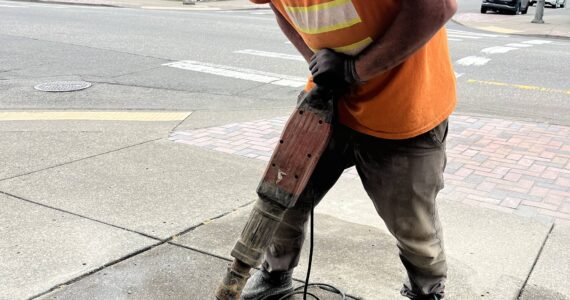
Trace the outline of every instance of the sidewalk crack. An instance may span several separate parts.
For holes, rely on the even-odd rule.
[[[550,228],[545,238],[544,239],[540,249],[534,261],[528,274],[519,291],[518,295],[516,299],[520,300],[534,270],[541,256],[547,241],[550,237],[554,228],[555,224],[551,224]]]
[[[72,215],[80,218],[89,220],[94,222],[113,227],[119,229],[144,236],[144,237],[159,241],[163,241],[161,239],[144,233],[129,229],[124,227],[109,223],[76,213],[48,205],[32,200],[21,197],[8,192],[2,191],[0,189],[0,194],[36,205],[63,213]]]
[[[163,137],[158,138],[141,142],[139,143],[127,146],[121,148],[108,151],[77,159],[69,161],[55,165],[40,169],[21,174],[16,175],[9,177],[4,178],[0,178],[0,182],[1,182],[21,177],[29,175],[48,170],[67,165],[82,161],[100,156],[116,152],[145,144],[158,141],[164,139]]]

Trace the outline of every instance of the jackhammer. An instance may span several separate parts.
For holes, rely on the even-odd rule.
[[[267,166],[266,170],[257,190],[258,198],[240,237],[231,253],[234,258],[216,292],[216,300],[239,300],[242,291],[250,275],[251,269],[258,266],[261,262],[264,253],[271,241],[287,210],[295,205],[300,195],[303,191],[330,139],[334,107],[333,95],[328,91],[317,86],[302,96],[297,107],[287,122],[280,139]]]

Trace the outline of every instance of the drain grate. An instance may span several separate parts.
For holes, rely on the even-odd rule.
[[[91,83],[84,81],[56,81],[52,82],[48,82],[39,84],[33,87],[37,90],[48,92],[69,92],[82,90],[91,87],[92,85]]]

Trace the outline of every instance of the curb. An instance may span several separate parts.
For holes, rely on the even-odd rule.
[[[557,35],[543,34],[521,33],[509,33],[508,35],[520,36],[525,37],[547,38],[550,38],[564,40],[570,40],[570,36],[563,36]],[[467,28],[483,31],[484,32],[501,34],[505,34],[506,33],[496,31],[488,30],[477,28],[472,25],[468,25],[465,23],[458,21],[454,18],[452,18],[451,21],[456,24],[463,26]]]
[[[14,2],[24,2],[46,4],[70,5],[79,6],[103,7],[118,8],[136,8],[145,9],[145,6],[135,5],[118,5],[112,4],[90,3],[84,3],[70,2],[54,0],[7,0]],[[187,6],[173,7],[167,6],[161,7],[161,10],[189,11],[216,10],[224,11],[235,10],[257,10],[268,9],[269,6],[265,7],[262,5],[257,5],[260,7],[243,7],[229,8],[215,7],[215,8],[195,6]],[[220,2],[218,1],[202,1],[206,3],[211,2]]]
[[[123,8],[136,8],[136,6],[122,6],[109,4],[87,3],[78,3],[61,1],[53,0],[9,0],[7,1],[18,2],[28,2],[32,3],[49,4],[67,5],[82,6],[102,7]]]

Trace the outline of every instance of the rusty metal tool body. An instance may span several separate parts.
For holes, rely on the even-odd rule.
[[[334,106],[333,95],[328,91],[317,87],[304,95],[288,121],[282,133],[281,138],[274,151],[257,191],[259,197],[241,234],[240,238],[232,250],[231,254],[234,259],[216,293],[216,300],[238,300],[248,279],[251,268],[256,267],[260,264],[264,253],[271,241],[276,230],[281,222],[286,211],[295,205],[313,172],[320,157],[326,148],[331,135]]]

